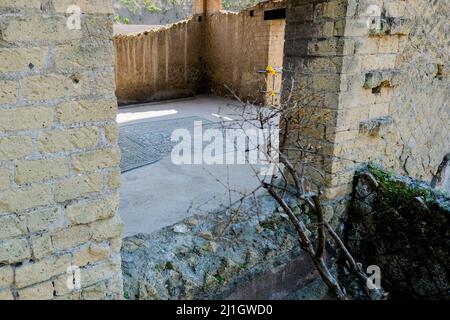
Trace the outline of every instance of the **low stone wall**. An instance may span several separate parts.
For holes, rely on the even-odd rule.
[[[364,266],[377,265],[381,268],[381,284],[385,290],[389,292],[392,299],[450,299],[450,256],[449,252],[450,244],[450,197],[434,190],[427,185],[411,179],[387,173],[375,167],[370,167],[357,175],[353,203],[350,211],[346,234],[346,240],[353,254]]]
[[[174,226],[150,235],[139,235],[124,239],[122,251],[125,294],[127,298],[132,300],[175,299],[282,299],[295,296],[295,292],[318,277],[309,258],[300,249],[293,226],[283,214],[278,211],[278,207],[269,196],[259,198],[258,205],[248,200],[239,211],[234,210],[195,216],[187,219]]]

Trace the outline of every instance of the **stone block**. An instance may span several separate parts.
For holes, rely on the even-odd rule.
[[[17,184],[29,184],[29,183],[61,178],[66,177],[69,173],[69,164],[68,159],[64,158],[58,158],[54,159],[39,160],[29,161],[21,161],[16,163],[15,168],[15,180]]]
[[[91,193],[101,192],[103,189],[103,178],[101,174],[95,173],[96,174],[78,176],[66,179],[57,183],[55,193],[55,200],[58,202],[63,202],[85,196]]]

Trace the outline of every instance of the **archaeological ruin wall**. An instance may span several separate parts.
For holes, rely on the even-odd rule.
[[[117,88],[116,93],[120,104],[155,101],[191,96],[205,91],[205,74],[203,62],[202,41],[203,35],[202,22],[194,18],[174,24],[134,35],[115,35],[114,42],[116,50],[116,78]]]
[[[281,81],[281,72],[283,61],[285,18],[282,16],[276,19],[269,19],[266,12],[285,8],[285,1],[266,1],[239,13],[227,12],[209,14],[206,19],[206,26],[205,45],[208,86],[213,95],[230,96],[236,95],[243,100],[263,104],[273,104],[278,105],[280,101]],[[269,66],[280,72],[275,75],[275,79],[261,72]],[[270,92],[274,92],[273,99]]]
[[[326,189],[326,197],[332,199],[351,193],[355,169],[362,163],[372,161],[382,164],[388,169],[420,179],[430,183],[450,148],[449,130],[450,94],[448,73],[449,63],[448,4],[441,1],[367,1],[363,0],[307,1],[288,2],[285,56],[285,81],[290,83],[294,80],[295,102],[304,106],[302,117],[306,114],[311,121],[291,135],[291,141],[300,141],[305,148],[312,146],[315,151],[310,160],[323,175],[315,174],[316,170],[310,172],[310,176]],[[289,95],[289,86],[285,86],[285,98]]]
[[[118,189],[120,181],[119,163],[120,153],[117,144],[116,103],[114,77],[114,52],[112,42],[113,11],[111,2],[106,0],[71,1],[25,0],[1,0],[0,5],[0,300],[17,299],[119,299],[123,298],[120,251],[121,245],[122,224],[117,214],[119,202]]]
[[[270,18],[265,17],[265,12],[285,8],[285,0],[271,0],[238,13],[221,11],[220,1],[203,2],[197,0],[193,18],[164,27],[132,35],[117,35],[113,38],[116,49],[116,70],[117,96],[120,103],[148,102],[190,96],[201,93],[210,93],[220,96],[231,96],[236,95],[242,99],[257,103],[279,104],[281,87],[281,71],[272,77],[262,73],[269,65],[280,71],[283,63],[284,35],[285,16]]]
[[[119,154],[117,140],[114,53],[112,39],[112,6],[108,0],[13,0],[1,0],[0,8],[0,299],[118,299],[123,297],[120,254],[122,225],[117,215],[119,178]],[[449,126],[449,45],[448,22],[449,8],[445,1],[359,0],[287,0],[284,58],[284,97],[304,108],[299,116],[311,119],[303,128],[289,129],[291,146],[300,142],[308,152],[310,160],[323,174],[313,170],[307,175],[325,186],[324,196],[332,200],[350,194],[355,168],[367,161],[380,162],[390,169],[430,182],[439,169],[446,168],[445,155],[450,153]],[[67,21],[74,13],[66,14],[72,3],[81,6],[81,29],[68,28]],[[80,288],[68,290],[67,279],[80,270]],[[382,11],[376,16],[366,10],[374,4]],[[381,25],[373,29],[373,21],[373,17],[380,17]],[[300,159],[299,155],[291,152],[290,159]],[[183,39],[182,26],[178,36]]]

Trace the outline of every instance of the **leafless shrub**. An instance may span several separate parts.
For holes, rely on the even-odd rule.
[[[370,299],[385,299],[387,295],[382,288],[370,290],[367,285],[368,277],[349,251],[340,237],[324,218],[321,196],[324,185],[320,177],[324,177],[323,162],[316,159],[331,160],[331,156],[319,147],[311,145],[302,137],[302,132],[307,132],[314,123],[314,110],[309,110],[308,106],[313,105],[321,97],[312,95],[305,97],[300,96],[300,91],[293,81],[289,86],[287,97],[281,106],[259,106],[252,103],[242,101],[232,89],[228,88],[236,100],[235,111],[237,120],[230,123],[223,122],[224,127],[244,128],[253,127],[273,134],[279,125],[279,146],[271,145],[271,140],[268,135],[263,143],[259,142],[256,148],[263,148],[269,162],[275,170],[274,175],[261,177],[256,166],[251,166],[260,184],[258,188],[247,194],[240,193],[241,197],[236,201],[232,202],[230,197],[230,208],[249,197],[255,197],[257,190],[264,189],[275,200],[289,218],[296,231],[298,242],[301,249],[308,254],[324,282],[337,299],[350,299],[343,286],[329,268],[326,261],[325,248],[326,240],[330,240],[338,250],[352,273],[359,279],[359,283]],[[296,199],[298,203],[306,204],[315,215],[317,219],[315,235],[311,235],[301,214],[296,214],[284,198],[288,194]],[[229,192],[240,192],[230,190],[228,185]],[[314,180],[311,175],[315,176]]]

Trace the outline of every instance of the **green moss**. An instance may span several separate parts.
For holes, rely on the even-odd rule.
[[[373,175],[380,180],[392,179],[393,174],[394,173],[385,171],[375,165],[371,164],[367,166],[369,170],[372,174]]]
[[[374,165],[369,165],[368,168],[370,172],[377,180],[380,186],[383,193],[383,196],[389,200],[391,204],[397,207],[403,204],[412,200],[417,197],[421,197],[427,202],[432,202],[436,201],[436,194],[430,190],[414,186],[410,184],[395,177],[395,175],[391,172],[387,172],[378,167]]]
[[[260,225],[262,227],[265,229],[273,229],[273,224],[269,222],[261,222]]]
[[[282,222],[280,217],[276,217],[270,220],[267,220],[260,223],[260,226],[264,228],[264,229],[275,230],[279,227],[276,227]]]
[[[116,15],[114,19],[116,20],[114,21],[120,24],[128,24],[126,25],[130,24],[130,20],[128,18],[120,16],[121,15]]]
[[[239,268],[242,270],[244,270],[248,268],[248,265],[245,263],[241,263],[243,264],[239,264]]]
[[[214,277],[217,282],[217,283],[221,284],[225,282],[225,280],[221,275],[217,274],[215,275],[214,276]]]

